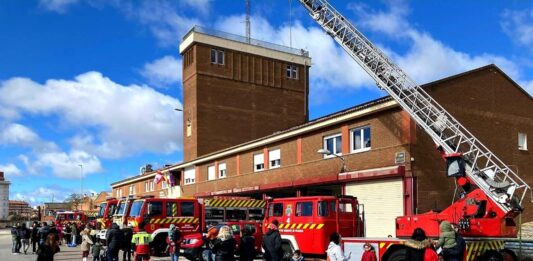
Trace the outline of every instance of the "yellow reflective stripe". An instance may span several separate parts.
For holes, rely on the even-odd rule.
[[[317,228],[315,229],[320,229],[325,225],[323,224],[318,224]]]
[[[307,229],[308,228],[310,224],[304,224],[303,229]]]
[[[301,228],[303,224],[298,224],[298,227],[297,225],[296,229],[300,229]]]
[[[316,226],[316,224],[311,224],[310,229],[314,229]]]
[[[297,224],[292,224],[291,227],[291,229],[295,228]]]
[[[279,227],[279,229],[282,229],[284,226],[284,224],[280,224]]]

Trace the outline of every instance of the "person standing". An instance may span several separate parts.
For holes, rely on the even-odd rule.
[[[91,250],[93,257],[93,261],[100,261],[100,256],[102,249],[102,243],[101,245],[100,240],[96,239],[95,243],[92,248]],[[106,260],[101,260],[104,261]]]
[[[350,259],[351,253],[351,251],[348,256],[344,256],[344,254],[340,246],[340,242],[341,238],[340,236],[341,235],[336,232],[335,232],[330,235],[330,242],[326,251],[328,259],[331,261],[346,261]]]
[[[178,261],[180,252],[180,245],[182,241],[182,237],[181,232],[178,227],[173,224],[171,224],[169,230],[169,235],[167,239],[167,242],[169,246],[169,253],[171,257],[171,261]]]
[[[53,261],[54,259],[54,255],[59,252],[60,252],[60,249],[57,241],[56,240],[55,236],[51,234],[50,234],[46,236],[45,243],[44,243],[40,246],[37,252],[38,254],[37,261]]]
[[[375,252],[374,247],[368,242],[363,245],[363,250],[364,250],[363,254],[361,258],[361,261],[377,261],[376,253]],[[409,258],[408,260],[410,260]]]
[[[454,248],[457,245],[456,240],[456,234],[452,227],[450,222],[446,221],[442,221],[439,227],[439,239],[436,245],[437,249],[439,247],[443,248],[441,253],[445,261],[452,260],[452,258],[449,254],[448,252]]]
[[[202,237],[203,244],[205,247],[204,251],[202,253],[202,259],[205,261],[214,261],[214,256],[212,250],[213,243],[216,239],[218,234],[218,230],[215,226],[211,225],[207,228],[207,232],[206,235]]]
[[[65,244],[68,245],[71,243],[71,223],[69,222],[65,225],[64,232],[64,236]]]
[[[119,226],[115,223],[111,224],[111,228],[107,231],[106,235],[107,247],[106,255],[108,261],[118,261],[118,254],[121,246],[122,240],[122,233],[119,228]]]
[[[241,240],[241,242],[239,246],[240,260],[243,261],[251,261],[254,259],[255,255],[255,239],[252,235],[250,228],[246,227],[244,227],[242,231]]]
[[[72,246],[76,246],[78,241],[77,240],[78,229],[75,223],[71,223],[70,227],[71,229],[71,240],[72,238],[71,244]]]
[[[27,254],[27,251],[29,248],[31,233],[31,231],[26,227],[26,223],[22,223],[21,227],[18,232],[22,243],[22,248],[24,252],[24,254]]]
[[[35,221],[32,224],[31,235],[32,253],[35,254],[37,250],[37,247],[39,243],[39,235],[38,237],[39,223]]]
[[[122,247],[123,253],[123,261],[131,261],[131,243],[133,235],[133,231],[131,225],[128,226],[123,228],[121,231],[123,235]]]
[[[90,233],[89,229],[84,229],[80,234],[82,242],[81,243],[82,259],[83,261],[87,261],[87,258],[89,254],[90,246],[90,245],[94,244],[92,240],[90,238],[89,233]]]
[[[405,241],[406,251],[406,257],[405,255],[406,260],[419,261],[424,261],[428,260],[431,255],[434,260],[435,257],[438,261],[438,257],[432,247],[431,241],[427,238],[424,230],[420,228],[416,228],[413,232],[410,240]],[[432,253],[425,253],[430,252]]]
[[[235,261],[235,255],[234,251],[236,247],[236,242],[232,234],[231,228],[228,226],[222,226],[219,231],[217,238],[213,243],[213,246],[212,250],[215,255],[215,261]]]
[[[264,257],[266,261],[278,261],[282,260],[283,254],[281,243],[281,237],[278,228],[279,222],[275,218],[270,225],[268,230],[263,237],[263,242],[262,242],[264,250],[265,250]]]
[[[151,235],[144,231],[145,222],[142,222],[138,224],[138,226],[139,232],[135,233],[132,238],[131,242],[134,249],[134,261],[146,261],[150,260],[150,245],[149,245],[152,240],[152,239]]]
[[[11,230],[12,242],[12,254],[18,254],[18,243],[20,239],[19,240],[18,231],[18,227],[17,229],[18,222],[16,225],[12,226]]]
[[[48,226],[47,222],[43,222],[42,225],[42,227],[38,230],[39,244],[40,246],[45,244],[45,240],[46,241],[48,236],[50,232],[50,230]]]

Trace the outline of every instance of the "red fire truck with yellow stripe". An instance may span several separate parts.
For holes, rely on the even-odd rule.
[[[107,201],[100,204],[100,208],[98,213],[97,220],[96,220],[100,227],[100,229],[109,229],[113,221],[113,213],[114,213],[117,206],[118,200],[115,198],[109,198],[106,200]]]

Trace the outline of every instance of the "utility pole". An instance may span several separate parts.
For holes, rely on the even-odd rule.
[[[83,164],[79,164],[78,166],[80,167],[80,197],[83,197],[83,173],[84,175],[83,170]]]
[[[251,6],[250,0],[246,0],[245,10],[246,16],[245,20],[246,28],[246,37],[247,43],[250,43],[251,41],[251,30],[250,13]]]

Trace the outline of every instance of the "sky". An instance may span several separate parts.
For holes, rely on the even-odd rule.
[[[241,35],[245,32],[245,0],[158,0],[132,1],[110,0],[29,0],[25,1],[0,1],[0,169],[11,183],[10,198],[29,201],[32,205],[63,200],[72,193],[94,193],[110,189],[110,183],[138,174],[141,165],[152,164],[155,168],[182,161],[182,114],[174,109],[182,107],[181,62],[178,47],[183,36],[192,26],[196,25]],[[365,35],[388,55],[416,81],[421,84],[493,63],[499,67],[527,91],[533,94],[533,1],[437,1],[369,0],[353,1],[331,0],[332,4]],[[313,119],[386,95],[376,85],[309,16],[297,0],[251,0],[251,28],[253,38],[308,50],[313,61],[310,73],[310,114]]]

